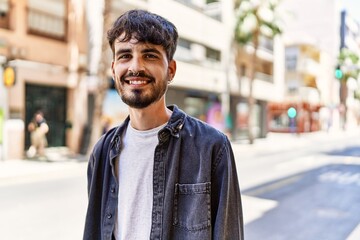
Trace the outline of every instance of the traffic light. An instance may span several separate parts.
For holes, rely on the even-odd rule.
[[[342,79],[344,74],[343,73],[341,69],[340,65],[337,65],[336,69],[335,70],[335,75],[336,79],[340,79],[338,80]]]
[[[288,117],[292,119],[296,117],[297,113],[296,109],[294,107],[290,107],[290,109],[289,107],[287,111]]]

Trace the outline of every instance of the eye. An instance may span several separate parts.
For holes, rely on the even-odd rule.
[[[150,59],[157,59],[158,58],[157,55],[149,53],[148,53],[144,55],[145,58]]]
[[[127,59],[131,58],[131,55],[129,54],[122,54],[117,57],[118,60]]]

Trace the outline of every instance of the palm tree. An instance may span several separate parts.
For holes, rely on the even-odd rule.
[[[101,121],[103,104],[106,93],[109,87],[108,72],[111,62],[111,60],[107,52],[109,48],[108,43],[106,40],[106,32],[110,24],[111,18],[111,0],[86,0],[86,15],[88,34],[88,80],[92,85],[92,93],[90,93],[88,101],[92,101],[93,107],[88,108],[90,120],[88,118],[89,123],[87,127],[90,136],[85,136],[85,140],[90,141],[87,145],[85,151],[89,152],[92,148],[102,133],[102,126]]]
[[[343,110],[340,115],[342,128],[345,129],[347,118],[346,119],[347,113],[347,106],[346,101],[348,94],[348,90],[347,92],[349,81],[355,81],[359,78],[360,72],[360,67],[359,69],[360,62],[360,58],[357,54],[350,50],[346,48],[342,48],[338,57],[338,67],[341,72],[340,76],[336,76],[340,82],[340,104]]]
[[[249,143],[253,145],[254,139],[252,121],[253,110],[255,102],[253,95],[253,83],[256,71],[257,51],[258,50],[260,37],[264,36],[272,39],[278,34],[282,33],[281,26],[280,17],[277,9],[279,4],[278,0],[240,0],[237,4],[238,6],[236,12],[236,21],[234,37],[235,44],[238,46],[243,46],[251,43],[253,47],[253,52],[251,57],[251,61],[249,79],[248,112],[248,135]]]

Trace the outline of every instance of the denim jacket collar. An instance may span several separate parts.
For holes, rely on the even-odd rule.
[[[169,138],[169,134],[175,138],[179,138],[179,134],[183,127],[186,116],[186,114],[175,105],[171,105],[167,107],[172,111],[172,114],[167,124],[164,128],[160,130],[158,136],[160,144],[161,143],[167,141]],[[110,143],[110,159],[114,159],[112,158],[115,157],[120,154],[121,144],[121,137],[130,120],[130,116],[128,116],[123,123],[123,124],[118,127]]]

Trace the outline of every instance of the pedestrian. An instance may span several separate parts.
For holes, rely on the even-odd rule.
[[[49,130],[49,126],[46,122],[46,120],[42,111],[37,111],[34,115],[33,119],[32,120],[28,125],[28,130],[30,133],[30,137],[31,145],[28,150],[27,152],[27,156],[31,158],[35,157],[37,156],[41,158],[45,156],[45,147],[46,149],[48,143],[47,141],[46,134],[47,134]]]
[[[130,10],[119,17],[107,33],[108,40],[113,53],[112,72],[116,88],[124,103],[128,104],[129,116],[120,126],[111,129],[101,137],[94,147],[88,163],[88,205],[83,239],[88,240],[134,240],[157,239],[170,240],[174,239],[189,240],[226,239],[243,240],[243,226],[241,198],[233,152],[229,141],[225,135],[209,125],[186,114],[175,105],[166,106],[165,94],[176,73],[176,63],[173,58],[176,48],[178,35],[176,27],[161,16],[142,10]]]

